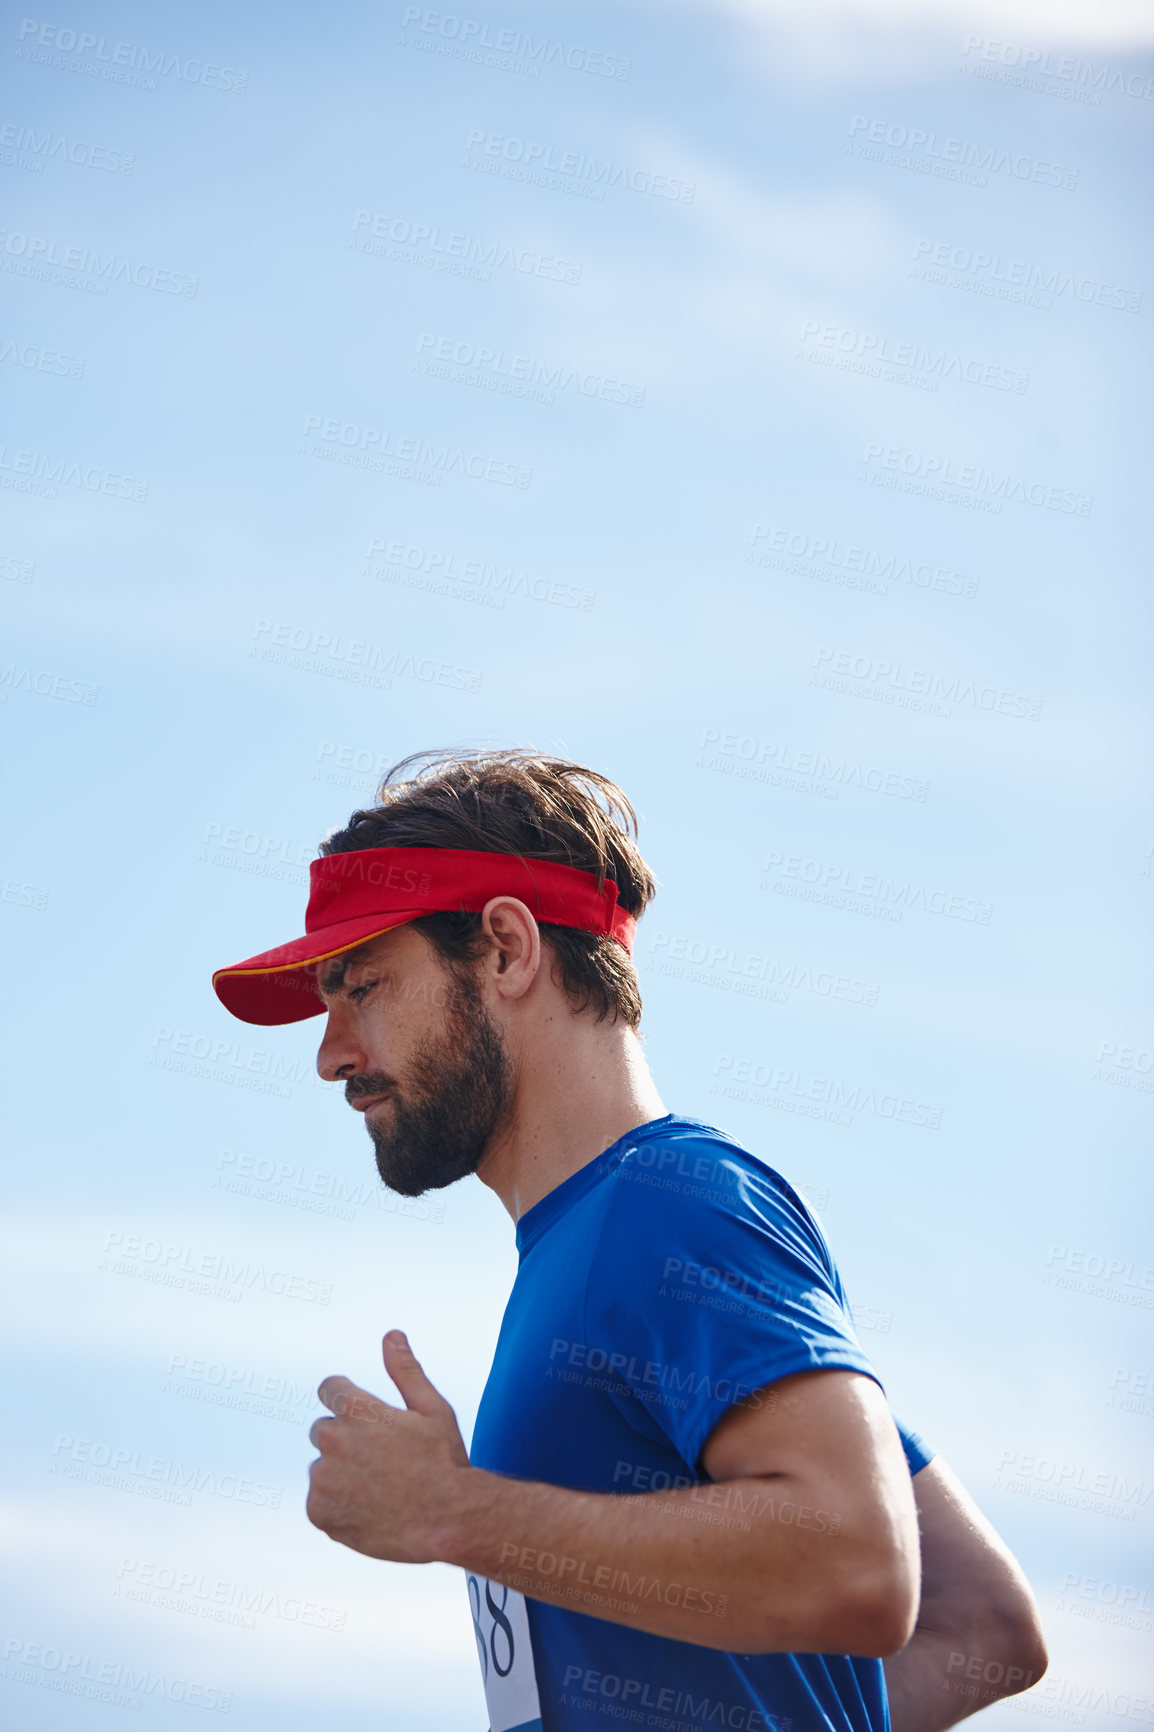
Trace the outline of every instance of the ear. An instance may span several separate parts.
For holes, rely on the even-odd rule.
[[[542,956],[541,936],[536,919],[525,904],[515,897],[501,896],[489,899],[482,911],[482,929],[492,944],[485,962],[495,988],[501,996],[511,1000],[521,998],[530,989],[541,968]]]

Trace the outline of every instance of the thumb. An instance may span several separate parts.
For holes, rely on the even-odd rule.
[[[438,1412],[448,1405],[427,1377],[412,1351],[404,1334],[394,1329],[384,1336],[382,1346],[385,1369],[400,1393],[408,1409],[426,1414]]]

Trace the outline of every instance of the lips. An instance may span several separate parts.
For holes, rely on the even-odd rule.
[[[351,1103],[355,1110],[362,1113],[367,1113],[390,1098],[390,1094],[386,1093],[380,1095],[358,1098]]]

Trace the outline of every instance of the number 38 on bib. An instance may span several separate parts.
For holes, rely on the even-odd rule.
[[[467,1573],[467,1586],[491,1732],[543,1732],[525,1599],[519,1592],[472,1573]]]

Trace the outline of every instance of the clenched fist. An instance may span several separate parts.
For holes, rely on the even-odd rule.
[[[316,1419],[309,1432],[310,1440],[321,1454],[310,1466],[310,1487],[305,1509],[310,1521],[336,1541],[368,1556],[397,1562],[424,1563],[444,1559],[471,1468],[453,1409],[428,1380],[401,1331],[385,1334],[382,1345],[385,1369],[404,1400],[405,1409],[395,1408],[341,1376],[330,1376],[319,1385],[318,1397],[335,1417]]]

